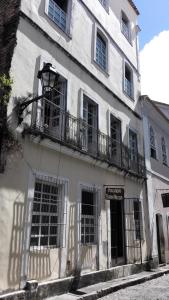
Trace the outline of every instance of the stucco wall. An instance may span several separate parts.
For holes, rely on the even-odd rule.
[[[84,1],[88,8],[82,5],[83,1],[72,1],[72,5],[71,38],[69,37],[63,32],[58,27],[53,21],[51,21],[45,12],[45,1],[34,1],[30,2],[23,0],[22,3],[22,10],[25,14],[45,31],[53,40],[57,42],[87,68],[91,72],[120,97],[128,105],[133,109],[137,109],[137,102],[140,91],[140,86],[139,75],[137,72],[137,58],[135,40],[134,27],[136,24],[136,16],[128,1],[121,1],[116,7],[110,0],[110,10],[108,15],[98,0],[92,1]],[[94,60],[95,39],[95,34],[97,26],[101,29],[108,41],[108,58],[109,62],[108,73],[106,73],[98,67]],[[123,92],[124,64],[125,60],[131,63],[131,67],[133,70],[134,94],[134,101],[127,97]],[[133,46],[128,42],[121,32],[121,9],[125,9],[124,10],[131,20],[132,33],[133,39]],[[31,32],[31,40],[33,37],[33,32]],[[103,25],[103,30],[100,26],[99,23]],[[111,38],[112,36],[116,43],[115,44]]]

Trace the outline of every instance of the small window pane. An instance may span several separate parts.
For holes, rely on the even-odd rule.
[[[106,43],[99,33],[97,33],[96,44],[96,61],[100,67],[104,70],[106,70],[107,66],[106,64],[107,58],[107,47]]]

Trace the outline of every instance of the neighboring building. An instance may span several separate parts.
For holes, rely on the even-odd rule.
[[[147,175],[147,182],[149,210],[150,227],[151,241],[152,257],[156,262],[163,263],[169,263],[169,191],[169,118],[167,118],[169,107],[168,105],[153,101],[148,98],[148,96],[142,96],[141,98],[143,105],[143,120],[144,126],[145,148],[145,152]]]
[[[141,108],[138,100],[140,93],[140,77],[138,67],[137,22],[138,10],[131,0],[116,1],[82,0],[33,0],[21,0],[19,24],[17,30],[17,43],[12,58],[10,72],[14,81],[11,99],[8,108],[8,119],[11,127],[20,144],[19,150],[8,154],[5,170],[0,176],[0,238],[1,242],[0,253],[0,288],[4,290],[23,288],[28,280],[34,279],[40,282],[81,274],[82,275],[120,265],[140,263],[147,259],[147,206],[144,187],[145,183],[145,173]],[[35,95],[43,95],[27,106],[26,98],[20,106],[20,119],[16,108],[17,102],[31,93]]]

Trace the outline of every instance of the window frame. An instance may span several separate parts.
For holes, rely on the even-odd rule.
[[[109,76],[109,41],[107,36],[99,26],[95,24],[95,28],[94,35],[95,33],[93,44],[93,58],[94,62],[98,69],[104,73],[105,74]],[[102,38],[106,45],[106,66],[105,70],[97,61],[96,58],[96,54],[97,38],[97,34],[99,34],[101,38]]]
[[[66,210],[68,194],[68,180],[64,178],[59,177],[57,178],[53,176],[49,176],[46,174],[44,174],[37,172],[35,174],[34,180],[32,200],[32,205],[30,220],[31,221],[29,243],[29,249],[30,251],[34,250],[49,249],[54,249],[65,248],[66,246],[66,241],[67,219]],[[52,186],[53,185],[58,185],[60,190],[61,186],[62,187],[61,196],[61,200],[58,201],[58,208],[59,210],[57,214],[58,216],[58,233],[57,244],[55,245],[43,245],[39,244],[39,243],[41,236],[39,233],[38,241],[38,245],[31,245],[31,237],[33,237],[32,232],[32,227],[33,215],[35,215],[33,210],[34,201],[35,195],[35,189],[36,181],[41,181],[46,183]],[[40,216],[46,216],[46,214],[45,214]],[[41,228],[43,226],[42,222],[41,224]],[[48,235],[50,239],[50,234],[48,234]]]
[[[123,76],[123,90],[124,94],[132,100],[134,101],[134,79],[133,70],[132,68],[127,61],[124,61]],[[131,79],[131,81],[129,81],[126,77],[126,67],[130,73]],[[130,82],[130,93],[128,93],[128,86],[126,90],[126,80],[129,84]]]
[[[166,140],[163,135],[161,138],[161,145],[162,157],[162,161],[163,165],[168,166],[168,157],[167,153]]]
[[[135,236],[135,240],[137,241],[140,240],[138,241],[143,241],[144,239],[144,227],[143,216],[143,212],[142,201],[139,199],[133,199],[133,215],[135,231],[134,232]],[[135,218],[136,214],[137,213],[139,214],[139,235],[138,237],[138,233],[136,221],[138,221],[138,219]],[[135,212],[134,205],[136,202],[139,206],[139,210]]]
[[[157,160],[157,150],[156,139],[156,135],[154,129],[152,125],[150,125],[149,128],[149,138],[150,152],[150,158],[152,158],[156,160]],[[151,136],[152,138],[151,133],[152,131],[153,135],[154,143],[151,143]],[[155,157],[153,156],[152,155],[151,149],[152,150],[153,150],[155,154]]]
[[[99,243],[101,239],[100,222],[101,204],[101,187],[96,185],[93,185],[89,183],[79,182],[78,193],[78,197],[77,206],[78,204],[77,211],[77,217],[78,223],[77,221],[78,226],[77,229],[78,235],[78,239],[79,243],[77,243],[78,252],[79,250],[80,252],[80,246],[84,247],[89,246],[94,246],[98,247]],[[81,226],[82,208],[82,191],[93,192],[95,193],[95,198],[96,208],[95,213],[96,211],[95,221],[96,219],[95,243],[85,243],[87,244],[81,243]]]
[[[125,14],[123,10],[121,12],[121,31],[123,35],[130,44],[131,44],[131,26],[130,21],[126,14]],[[127,28],[127,32],[129,34],[124,33],[126,32],[124,29],[125,28]],[[126,21],[127,22],[124,22],[124,18]]]
[[[113,141],[111,140],[114,140],[114,146],[116,146],[116,149],[120,148],[120,162],[121,164],[122,156],[122,120],[117,117],[111,112],[110,113],[109,122],[111,123],[107,126],[109,126],[109,133],[111,144]],[[111,124],[113,120],[113,118],[115,122],[116,121],[119,127],[119,139],[115,138],[117,139],[112,139],[112,128]],[[110,157],[113,157],[112,152],[112,145],[110,145],[110,150],[109,148],[110,153]],[[116,157],[117,159],[117,154]],[[117,146],[116,144],[117,142]]]
[[[135,152],[136,156],[137,156],[137,160],[136,161],[132,159],[131,158],[131,152],[130,155],[130,160],[136,162],[138,162],[138,132],[134,130],[131,128],[129,128],[128,135],[129,133],[128,138],[128,142],[130,151],[131,149],[130,145],[131,147],[130,140],[130,133],[134,134],[136,137],[136,145],[137,143],[136,148],[137,148]]]
[[[55,22],[53,18],[51,16],[50,18],[49,11],[49,2],[52,1],[54,2],[54,0],[45,0],[45,13],[50,20],[57,26],[60,30],[71,38],[72,30],[71,26],[72,12],[72,0],[67,0],[67,12],[65,13],[66,15],[66,25],[64,30],[62,27],[58,24],[60,23]],[[61,7],[60,9],[62,10]]]
[[[96,192],[94,191],[90,191],[86,189],[82,189],[81,194],[81,243],[83,246],[90,245],[96,245],[97,243],[97,227],[98,229],[97,222],[97,207]],[[87,205],[91,206],[88,204],[84,204],[83,201],[83,192],[89,193],[93,194],[93,214],[83,214],[83,205]],[[91,241],[91,237],[93,236],[93,241]],[[89,241],[86,241],[87,237],[89,238]],[[82,242],[82,236],[84,240]],[[90,230],[93,229],[93,232]],[[93,219],[93,223],[92,225],[92,221]]]

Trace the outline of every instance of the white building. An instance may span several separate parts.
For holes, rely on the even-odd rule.
[[[143,112],[144,133],[145,139],[145,151],[147,179],[147,189],[149,208],[150,229],[151,243],[150,247],[153,260],[160,263],[169,263],[169,234],[168,230],[169,226],[169,155],[169,120],[168,116],[169,106],[161,103],[150,100],[147,96],[142,96]]]
[[[10,72],[14,82],[8,112],[10,123],[21,144],[21,150],[8,155],[5,172],[0,175],[0,193],[1,197],[0,234],[1,243],[0,252],[0,288],[4,290],[23,288],[28,280],[34,279],[40,282],[73,276],[79,274],[84,275],[99,270],[103,270],[120,265],[140,263],[147,258],[146,242],[148,233],[145,229],[147,208],[144,192],[145,177],[141,107],[138,100],[140,93],[140,78],[138,66],[137,22],[138,10],[131,0],[116,1],[108,0],[45,0],[21,0],[20,18],[17,30],[17,43],[12,59]],[[28,106],[20,105],[23,117],[18,127],[15,105],[19,97],[26,97],[29,92],[42,97]],[[52,92],[47,81],[41,81],[36,77],[40,69],[39,77],[43,77],[45,68],[52,70],[51,83],[55,84]]]

